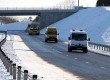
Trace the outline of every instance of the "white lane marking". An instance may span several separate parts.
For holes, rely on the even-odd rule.
[[[51,49],[54,51],[59,53],[63,53],[55,49]]]
[[[106,69],[105,67],[101,67],[99,68]]]
[[[79,58],[75,58],[73,59],[77,59]]]
[[[50,46],[47,45],[48,48],[52,49],[52,51],[60,53],[63,53],[59,51]],[[42,45],[44,42],[43,42],[39,40],[39,41]]]
[[[88,64],[90,63],[88,62],[84,62]]]
[[[65,46],[61,47],[63,46],[58,46],[58,45],[56,46],[64,50],[68,50],[65,48],[63,47]]]
[[[70,55],[65,55],[68,56]]]

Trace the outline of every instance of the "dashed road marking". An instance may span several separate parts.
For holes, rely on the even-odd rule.
[[[52,49],[54,52],[63,53],[57,50],[52,48]]]
[[[65,55],[68,56],[70,55]]]
[[[105,67],[101,67],[99,68],[106,69]]]
[[[75,58],[73,59],[77,59],[79,58]]]
[[[84,62],[88,64],[90,63],[88,62]]]

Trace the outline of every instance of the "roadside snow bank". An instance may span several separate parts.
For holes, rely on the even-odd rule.
[[[12,76],[10,76],[8,72],[7,72],[5,67],[4,66],[2,61],[1,60],[0,58],[0,80],[12,80]]]
[[[12,76],[8,73],[0,57],[0,80],[12,80]],[[2,33],[0,33],[0,41],[3,40],[4,34]]]
[[[3,31],[12,30],[26,30],[27,26],[28,26],[28,22],[15,22],[17,23],[13,23],[2,25],[0,25],[0,30],[5,30]]]
[[[69,35],[69,31],[72,29],[82,29],[86,31],[87,31],[88,34],[91,39],[92,42],[100,43],[102,44],[106,44],[110,43],[110,35],[109,37],[110,33],[110,7],[96,7],[94,8],[90,8],[82,10],[81,10],[78,12],[62,20],[61,20],[58,22],[51,25],[49,26],[53,27],[57,27],[58,31],[60,35],[59,34],[59,39],[66,41],[67,41]],[[42,33],[44,34],[45,33],[45,29],[42,29],[41,32]]]

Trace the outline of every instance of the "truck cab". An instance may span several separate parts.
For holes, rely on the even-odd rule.
[[[47,27],[46,29],[45,38],[45,42],[51,41],[55,41],[57,44],[58,40],[58,36],[59,34],[57,32],[57,28],[53,27]]]
[[[40,30],[39,23],[35,22],[31,22],[33,23],[29,23],[28,26],[28,34],[30,35],[34,34],[39,35],[40,34]]]
[[[88,42],[89,40],[86,32],[82,30],[74,30],[74,29],[70,31],[70,34],[68,38],[68,52],[72,52],[72,50],[81,50],[85,53],[89,52],[88,51]]]

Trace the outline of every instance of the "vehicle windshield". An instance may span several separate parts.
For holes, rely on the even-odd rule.
[[[72,35],[72,39],[82,41],[83,40],[87,40],[87,35],[85,34],[81,34],[73,33]]]
[[[57,34],[57,31],[48,31],[47,34]]]
[[[40,28],[36,25],[31,25],[31,28],[35,29]]]

